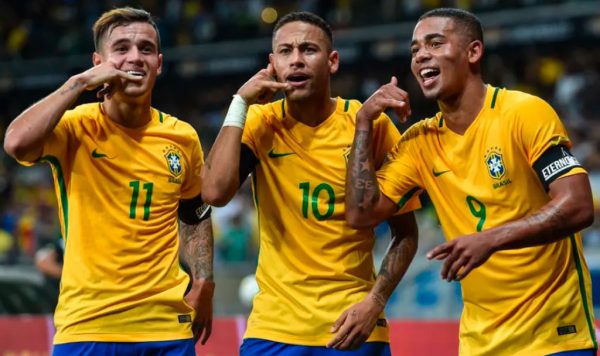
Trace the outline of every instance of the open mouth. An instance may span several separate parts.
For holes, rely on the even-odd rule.
[[[126,71],[129,74],[140,77],[144,77],[145,76],[145,72],[141,71],[130,70]]]
[[[427,86],[433,83],[440,73],[440,70],[436,68],[423,68],[425,69],[421,69],[419,73],[422,79],[424,85]]]
[[[308,80],[310,78],[308,75],[302,74],[294,74],[287,77],[286,80],[290,84],[295,87],[304,85]]]

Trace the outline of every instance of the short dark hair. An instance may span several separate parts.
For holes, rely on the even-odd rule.
[[[94,43],[97,53],[100,49],[102,40],[104,36],[112,31],[115,27],[128,25],[135,22],[145,22],[151,25],[155,30],[157,37],[157,44],[159,53],[161,46],[160,35],[156,24],[150,13],[142,9],[137,9],[130,7],[122,7],[113,9],[102,14],[100,18],[95,23],[92,28],[94,36]]]
[[[319,27],[326,35],[330,42],[330,46],[333,47],[333,36],[331,27],[324,19],[317,15],[306,11],[299,12],[292,12],[287,14],[279,19],[275,26],[273,30],[273,37],[280,28],[289,23],[294,22],[302,22],[310,24]]]
[[[428,11],[419,18],[420,21],[426,18],[435,17],[439,17],[450,18],[465,31],[468,36],[470,41],[478,40],[483,43],[483,32],[480,20],[472,13],[461,9],[453,8],[439,8]]]

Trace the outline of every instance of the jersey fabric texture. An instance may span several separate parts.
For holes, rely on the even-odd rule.
[[[488,86],[484,107],[462,136],[447,128],[441,115],[418,122],[409,129],[391,155],[389,161],[377,174],[382,192],[400,205],[410,196],[420,190],[426,190],[435,206],[446,239],[451,240],[462,235],[471,234],[519,219],[538,210],[550,200],[532,165],[550,147],[560,145],[570,148],[571,143],[563,126],[554,110],[540,98],[520,92]],[[460,355],[530,355],[596,347],[593,324],[590,275],[583,255],[581,237],[578,233],[547,245],[496,252],[482,265],[472,271],[461,283],[464,305],[460,326]],[[587,173],[581,168],[573,168],[561,176]]]
[[[81,105],[65,113],[45,143],[41,160],[51,163],[59,206],[59,214],[65,246],[64,264],[59,301],[55,314],[56,344],[84,341],[142,342],[192,338],[191,323],[195,311],[183,301],[183,297],[189,278],[179,265],[178,252],[179,247],[177,211],[179,200],[199,196],[201,187],[200,172],[203,162],[203,155],[196,131],[188,124],[152,108],[152,120],[143,127],[132,129],[118,125],[109,119],[99,103]]]
[[[307,126],[291,117],[283,99],[266,105],[252,105],[249,110],[242,140],[253,152],[259,162],[252,176],[253,189],[259,222],[260,246],[256,277],[259,287],[248,322],[245,338],[256,338],[297,345],[324,346],[334,336],[329,331],[335,321],[345,309],[364,298],[374,284],[375,276],[372,253],[375,238],[372,229],[357,230],[348,226],[345,220],[345,179],[348,156],[354,135],[356,113],[361,105],[358,101],[337,98],[336,111],[316,127]],[[386,155],[399,140],[400,135],[388,116],[383,115],[374,122],[374,155],[377,166],[381,165]],[[369,341],[389,341],[387,323],[383,319],[370,336]],[[407,206],[406,211],[418,207],[418,199]]]

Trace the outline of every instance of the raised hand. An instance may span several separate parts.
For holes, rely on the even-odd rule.
[[[378,118],[382,112],[389,108],[392,108],[398,116],[400,122],[405,122],[411,113],[409,101],[408,93],[397,86],[397,78],[392,75],[390,82],[382,86],[365,101],[357,114],[357,117],[363,117],[369,120],[374,120]]]
[[[290,89],[290,85],[287,83],[280,83],[275,80],[275,72],[272,65],[268,64],[267,68],[262,69],[258,72],[245,83],[240,88],[237,93],[239,95],[243,98],[247,105],[257,104],[255,103],[263,104],[269,102],[274,96],[278,90],[283,90]]]
[[[93,90],[102,85],[105,86],[97,92],[97,97],[100,98],[107,94],[109,97],[120,84],[119,79],[135,82],[142,82],[143,77],[133,75],[119,69],[117,69],[114,63],[107,61],[93,67],[87,70],[80,75],[86,86],[86,90]]]

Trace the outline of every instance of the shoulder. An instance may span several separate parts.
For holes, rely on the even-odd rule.
[[[245,126],[246,130],[251,130],[264,129],[276,125],[280,125],[285,115],[285,103],[284,98],[276,101],[265,104],[254,104],[249,106]]]
[[[94,103],[88,103],[79,105],[65,112],[61,120],[83,120],[96,119],[102,115],[102,110],[99,102]]]
[[[153,107],[153,114],[156,120],[158,120],[158,125],[162,125],[170,131],[175,133],[177,136],[194,141],[198,141],[199,140],[197,132],[193,126],[189,123],[178,118],[170,114],[161,111]]]
[[[408,128],[402,135],[401,142],[405,143],[410,142],[416,141],[424,139],[428,136],[437,133],[438,129],[443,126],[443,119],[439,112],[436,116],[420,120]]]
[[[498,89],[498,96],[496,105],[498,105],[502,112],[508,115],[511,115],[515,117],[525,117],[528,119],[533,119],[534,117],[538,117],[545,113],[554,113],[554,109],[543,99],[535,95],[516,90]]]

